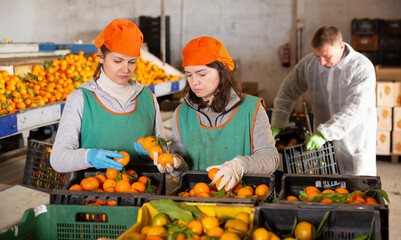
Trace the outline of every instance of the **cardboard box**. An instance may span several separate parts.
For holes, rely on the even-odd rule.
[[[401,154],[401,131],[393,131],[392,134],[392,153],[395,154]]]
[[[401,67],[384,67],[381,65],[376,65],[375,69],[376,71],[376,78],[377,80],[381,80],[388,81],[388,80],[401,81]]]
[[[379,107],[376,109],[377,117],[377,128],[378,130],[387,131],[391,131],[393,126],[392,125],[392,108],[390,107]]]
[[[31,72],[32,72],[32,66],[34,65],[30,65],[31,64],[27,65],[15,65],[14,68],[14,74],[16,75],[20,75],[21,77]]]
[[[376,83],[376,103],[378,107],[390,107],[394,106],[394,82],[389,82],[385,81],[387,82],[380,82]]]
[[[394,107],[393,110],[393,130],[396,131],[401,131],[401,107]]]
[[[376,141],[376,154],[379,155],[389,155],[391,151],[390,147],[391,133],[390,131],[382,131],[378,130],[376,134],[377,134]]]
[[[401,106],[401,82],[394,82],[394,106]]]
[[[378,49],[379,43],[379,39],[378,35],[365,36],[357,35],[352,35],[351,38],[351,46],[357,51],[377,51]]]

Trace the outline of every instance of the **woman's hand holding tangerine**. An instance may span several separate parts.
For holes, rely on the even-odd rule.
[[[230,190],[238,184],[242,178],[244,173],[244,168],[242,164],[242,161],[237,158],[232,159],[234,160],[226,161],[224,164],[220,165],[216,165],[208,167],[206,170],[209,171],[213,168],[216,168],[220,170],[216,173],[216,174],[211,184],[214,185],[218,179],[222,177],[221,181],[218,187],[218,190],[221,190],[225,185],[225,190],[228,191]]]
[[[117,152],[116,152],[100,149],[93,148],[88,151],[87,156],[87,162],[91,165],[95,167],[97,169],[101,169],[112,168],[117,170],[121,170],[124,166],[113,159],[116,158],[121,158],[125,157]]]
[[[159,172],[163,173],[167,172],[173,175],[177,175],[173,173],[175,172],[179,172],[178,176],[183,171],[184,171],[189,168],[188,167],[184,160],[174,154],[164,153],[159,156],[158,152],[154,152],[154,165],[156,165],[159,171]]]
[[[134,147],[137,153],[139,154],[140,158],[145,159],[150,159],[149,155],[149,151],[143,149],[143,147],[141,143],[138,143],[134,142]]]

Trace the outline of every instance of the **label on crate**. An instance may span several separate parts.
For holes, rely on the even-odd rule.
[[[34,206],[34,211],[35,215],[34,213],[35,217],[36,217],[41,214],[47,212],[47,210],[46,205],[40,205],[35,207]]]

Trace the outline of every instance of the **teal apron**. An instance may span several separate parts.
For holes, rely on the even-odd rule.
[[[262,99],[249,95],[245,95],[242,100],[241,104],[235,109],[233,114],[229,120],[221,126],[217,127],[209,127],[201,126],[199,117],[196,111],[186,104],[180,104],[178,111],[178,128],[185,148],[186,160],[190,169],[196,171],[205,171],[207,167],[214,165],[219,165],[239,155],[251,155],[253,152],[252,140],[253,132],[253,126],[258,108]]]
[[[94,92],[84,88],[80,88],[83,92],[84,102],[81,131],[80,147],[89,149],[93,148],[109,150],[125,151],[129,153],[131,159],[135,159],[140,162],[140,158],[134,149],[133,144],[138,138],[152,135],[154,127],[154,119],[155,109],[152,94],[148,88],[144,88],[139,94],[136,99],[136,106],[133,111],[125,113],[115,113],[103,106],[98,99]]]

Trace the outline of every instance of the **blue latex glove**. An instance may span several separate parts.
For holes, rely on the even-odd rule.
[[[305,146],[306,150],[311,150],[320,149],[324,144],[327,140],[321,132],[317,130],[318,131],[313,132],[313,134],[305,140]]]
[[[95,148],[90,150],[89,150],[87,154],[87,162],[91,165],[95,167],[97,169],[102,169],[111,168],[119,170],[122,170],[123,166],[122,164],[117,162],[112,158],[123,158],[124,156],[116,152],[109,151],[101,149],[97,149]]]
[[[139,154],[140,158],[145,159],[150,159],[149,152],[148,150],[144,150],[142,144],[134,142],[134,147],[137,153]]]
[[[273,126],[271,129],[273,137],[275,138],[284,128],[280,126]]]

